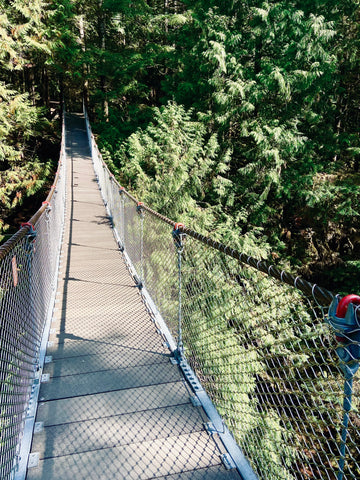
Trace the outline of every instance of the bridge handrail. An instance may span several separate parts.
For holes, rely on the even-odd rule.
[[[66,165],[65,156],[65,111],[62,118],[62,138],[57,172],[47,197],[38,210],[13,236],[0,247],[0,381],[0,478],[6,480],[25,480],[27,464],[31,443],[42,371],[56,292],[57,277],[65,208]]]
[[[178,231],[192,237],[208,246],[213,248],[278,280],[287,284],[295,287],[307,295],[312,295],[319,304],[329,306],[333,300],[334,294],[326,289],[310,282],[299,276],[295,276],[287,271],[281,270],[277,267],[264,259],[259,260],[249,255],[232,248],[231,247],[191,229],[183,225],[179,225]],[[144,203],[141,208],[170,225],[174,226],[178,223],[171,220],[150,208]],[[138,205],[139,201],[124,189],[124,194]],[[120,188],[124,188],[114,179],[112,181],[116,182]]]

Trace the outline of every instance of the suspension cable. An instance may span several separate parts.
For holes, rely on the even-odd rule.
[[[243,263],[248,265],[257,270],[280,281],[298,289],[307,295],[312,297],[322,306],[330,304],[334,298],[334,294],[328,290],[323,288],[304,279],[299,276],[295,276],[285,270],[281,270],[274,265],[263,259],[259,260],[211,238],[201,234],[187,227],[179,225],[179,232],[186,234],[207,245]],[[176,222],[155,211],[142,203],[142,209],[166,223],[174,227]],[[119,186],[125,195],[135,203],[138,204],[138,200],[123,187]]]

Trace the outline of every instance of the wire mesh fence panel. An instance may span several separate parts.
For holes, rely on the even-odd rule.
[[[171,226],[165,223],[158,218],[146,212],[144,222],[144,252],[143,256],[145,285],[152,298],[166,323],[176,342],[178,338],[178,272],[176,260],[176,252],[172,235],[172,230]]]
[[[56,184],[52,188],[47,201],[29,223],[25,224],[20,231],[0,248],[0,425],[0,478],[7,479],[13,478],[17,468],[22,437],[28,408],[35,380],[40,367],[40,349],[46,322],[53,306],[61,234],[63,226],[65,189],[64,137],[56,177]]]
[[[33,324],[33,319],[29,314],[28,306],[30,305],[31,291],[30,284],[28,280],[31,273],[31,266],[28,262],[32,252],[28,241],[25,237],[1,263],[1,302],[0,306],[1,322],[0,342],[1,386],[1,427],[1,443],[0,447],[1,469],[1,478],[8,478],[14,465],[14,459],[18,451],[18,443],[23,423],[23,419],[27,402],[30,395],[34,374],[34,358],[38,344],[38,325]]]
[[[142,250],[141,243],[143,223],[143,218],[141,218],[140,214],[137,210],[136,205],[131,199],[125,199],[124,208],[124,223],[125,227],[124,232],[124,242],[126,251],[130,257],[137,274],[137,281],[140,282],[142,274],[141,267],[141,256]]]
[[[336,344],[325,318],[326,310],[293,289],[281,283],[189,238],[184,254],[183,280],[184,284],[183,331],[185,354],[220,413],[259,476],[265,479],[335,478],[339,454],[344,382],[335,350]],[[358,456],[355,464],[348,460],[345,478],[357,478],[360,461],[358,447],[355,441],[358,397],[354,399],[354,411],[347,448],[349,456]]]

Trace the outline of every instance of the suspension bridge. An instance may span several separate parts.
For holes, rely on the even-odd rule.
[[[360,477],[359,407],[360,387],[358,375],[360,352],[359,296],[352,295],[342,298],[251,256],[234,250],[153,211],[120,186],[100,156],[86,114],[64,115],[62,149],[54,184],[43,206],[0,250],[0,308],[1,316],[0,477],[7,480],[94,479],[241,479],[245,480],[356,479]]]

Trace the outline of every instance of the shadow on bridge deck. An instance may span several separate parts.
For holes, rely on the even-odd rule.
[[[49,382],[42,383],[31,458],[36,466],[28,468],[27,480],[76,479],[148,479],[153,478],[184,479],[240,479],[236,471],[226,471],[221,462],[222,447],[216,436],[209,436],[204,429],[206,415],[200,407],[194,407],[190,401],[191,394],[176,365],[170,364],[169,355],[144,305],[114,240],[92,167],[82,115],[68,116],[67,129],[68,183],[67,214],[58,289],[58,298],[49,340],[47,363],[43,372],[50,374]]]

